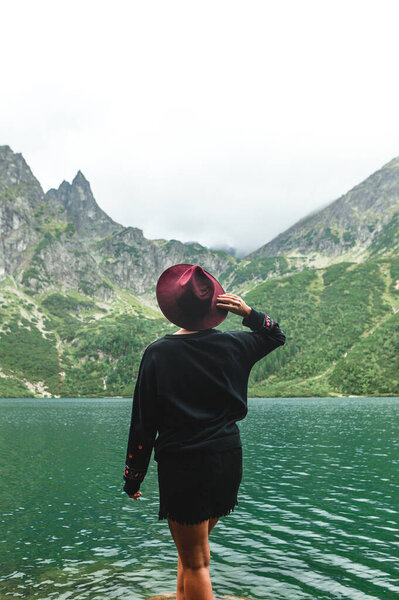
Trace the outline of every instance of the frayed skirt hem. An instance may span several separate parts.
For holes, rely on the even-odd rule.
[[[215,512],[208,511],[208,513],[205,517],[205,514],[200,517],[196,517],[190,518],[182,517],[167,511],[159,510],[158,521],[165,519],[177,522],[182,525],[195,525],[203,522],[213,518],[217,518],[228,515],[235,510],[235,506],[239,505],[237,500],[234,506],[224,510],[214,511]]]

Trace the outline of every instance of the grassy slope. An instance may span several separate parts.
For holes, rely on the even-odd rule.
[[[287,336],[286,346],[278,349],[255,366],[251,374],[249,395],[262,396],[299,396],[358,395],[399,395],[398,366],[398,325],[399,291],[395,287],[395,282],[399,280],[399,258],[370,261],[362,264],[341,263],[324,269],[299,273],[278,281],[270,280],[258,287],[247,295],[246,301],[259,309],[264,310],[277,320]]]
[[[255,287],[244,297],[248,304],[271,315],[280,325],[287,337],[286,344],[255,365],[251,373],[248,394],[252,396],[399,395],[399,312],[399,289],[395,289],[399,276],[399,258],[372,260],[362,264],[342,263],[318,270],[310,270],[269,280]],[[0,397],[42,396],[43,389],[56,396],[131,396],[143,349],[153,340],[176,328],[170,325],[155,311],[140,304],[139,299],[122,290],[112,304],[96,303],[82,294],[57,292],[33,297],[16,288],[9,279],[0,285],[0,376]],[[239,316],[230,314],[219,329],[244,329]],[[102,383],[106,376],[106,390]]]

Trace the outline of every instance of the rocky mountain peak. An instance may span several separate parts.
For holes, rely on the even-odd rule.
[[[64,180],[58,188],[49,190],[46,195],[48,199],[55,200],[62,204],[67,214],[67,218],[74,223],[78,232],[85,235],[85,237],[99,239],[123,229],[123,226],[112,220],[98,205],[94,197],[89,183],[81,171],[79,170],[72,181],[72,184]]]
[[[22,155],[14,152],[8,145],[0,146],[0,278],[18,269],[23,259],[23,254],[26,249],[33,246],[37,241],[40,234],[32,227],[32,225],[43,206],[44,194],[40,184],[25,161]]]
[[[0,190],[0,279],[11,274],[17,282],[34,294],[57,287],[63,290],[76,290],[80,293],[108,300],[118,292],[118,287],[140,294],[149,291],[150,305],[155,306],[153,294],[154,287],[161,272],[172,264],[192,261],[195,254],[204,266],[217,276],[233,261],[227,254],[213,252],[199,244],[185,245],[177,240],[149,240],[144,237],[143,230],[132,226],[124,227],[113,220],[98,205],[93,195],[89,182],[79,169],[71,183],[64,180],[57,189],[51,189],[45,194],[21,155],[16,154],[7,145],[0,148],[0,180],[3,186]]]
[[[308,257],[313,254],[322,257],[340,257],[344,256],[348,259],[367,253],[390,254],[397,251],[399,237],[398,233],[399,223],[399,156],[390,161],[342,196],[322,209],[303,218],[269,242],[246,257],[248,259],[254,259],[263,256],[276,256],[280,255]]]
[[[89,187],[90,189],[90,185],[88,181],[83,174],[79,169],[73,180],[72,181],[72,185],[84,187]]]
[[[23,157],[21,153],[15,153],[7,144],[0,147],[0,191],[12,189],[16,190],[24,188],[25,193],[25,197],[31,201],[31,203],[36,204],[42,200],[43,195],[43,191],[39,182],[34,176],[30,168]]]

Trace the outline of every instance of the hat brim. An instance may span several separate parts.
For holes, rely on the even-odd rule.
[[[180,327],[190,330],[200,330],[214,327],[222,322],[226,317],[229,311],[216,306],[217,296],[225,293],[223,288],[219,282],[207,271],[203,269],[207,275],[211,278],[214,284],[214,293],[210,305],[209,311],[204,315],[193,318],[184,313],[176,302],[175,296],[176,284],[181,275],[189,268],[195,265],[190,264],[181,263],[172,266],[165,270],[158,279],[156,290],[157,301],[162,312],[169,321]]]

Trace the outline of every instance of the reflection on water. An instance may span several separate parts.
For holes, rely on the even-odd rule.
[[[312,599],[389,600],[399,597],[399,479],[399,398],[249,399],[249,416],[239,423],[243,444],[244,470],[238,505],[233,513],[220,519],[210,536],[212,581],[215,594],[232,594],[258,600]],[[0,400],[0,475],[1,479],[0,598],[68,599],[111,599],[136,600],[175,590],[177,553],[166,521],[159,522],[156,464],[153,460],[142,488],[143,496],[136,502],[123,493],[123,470],[132,400],[112,399],[58,399],[28,400]]]

